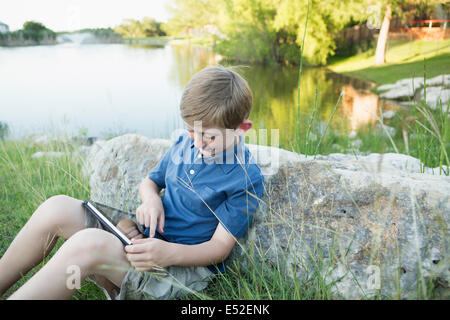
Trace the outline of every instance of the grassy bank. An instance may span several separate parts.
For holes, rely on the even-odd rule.
[[[424,75],[424,68],[426,71],[426,77],[429,78],[442,74],[450,74],[450,38],[443,41],[421,41],[389,40],[386,53],[386,64],[378,67],[373,66],[375,49],[347,58],[334,57],[329,60],[328,67],[333,71],[375,82],[379,85],[383,84],[392,83],[400,79],[414,77],[420,77]]]
[[[31,141],[27,139],[17,141],[0,141],[0,204],[0,256],[2,256],[14,238],[40,204],[52,195],[65,194],[80,199],[86,198],[89,194],[89,180],[81,175],[81,169],[82,161],[73,155],[74,146],[56,142],[41,146],[30,146]],[[103,298],[103,293],[92,283],[85,281],[82,285],[82,289],[74,295],[73,299],[96,299]],[[60,239],[55,247],[46,259],[15,284],[10,290],[5,293],[5,298],[9,296],[37,272],[59,248],[64,243]],[[39,158],[35,159],[30,156],[39,151],[58,151],[66,153],[62,158]]]

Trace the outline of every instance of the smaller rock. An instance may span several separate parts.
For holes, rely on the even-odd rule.
[[[426,86],[441,86],[450,87],[450,74],[443,74],[445,75],[440,75],[430,79],[426,80]]]
[[[414,87],[414,89],[417,89],[423,86],[424,84],[424,78],[422,77],[417,77],[415,78],[409,78],[398,80],[396,83],[396,85],[403,86]]]
[[[448,106],[447,107],[449,100],[450,102],[450,89],[445,89],[442,87],[436,86],[438,87],[427,87],[426,90],[422,89],[419,94],[420,99],[424,99],[426,93],[426,97],[425,102],[433,109],[437,109],[435,108],[440,107],[440,102],[442,102],[442,105],[444,112],[446,111]]]
[[[385,99],[396,100],[407,100],[412,97],[414,96],[415,90],[416,89],[411,86],[399,86],[395,88],[386,92],[380,94],[380,97]]]
[[[384,84],[386,85],[382,85],[377,88],[378,91],[385,91],[394,89],[398,87],[396,84]]]

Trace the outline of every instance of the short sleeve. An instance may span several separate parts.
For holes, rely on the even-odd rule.
[[[160,188],[165,188],[166,186],[165,181],[165,177],[168,163],[170,156],[170,150],[171,152],[170,148],[168,151],[155,167],[152,168],[148,175],[149,179],[150,179],[156,183]]]
[[[183,133],[166,153],[160,161],[150,171],[148,175],[149,179],[153,181],[161,188],[166,188],[165,178],[166,176],[167,168],[170,162],[173,157],[173,153],[180,145],[185,137]]]
[[[236,238],[240,238],[244,236],[251,225],[253,220],[253,217],[258,207],[260,199],[262,198],[263,190],[263,179],[262,175],[257,177],[257,179],[251,183],[247,180],[248,187],[236,191],[219,206],[214,212],[222,225],[229,232]]]

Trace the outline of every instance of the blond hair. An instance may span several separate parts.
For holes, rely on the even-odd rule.
[[[202,126],[207,127],[217,127],[229,129],[236,129],[244,120],[248,118],[252,107],[253,99],[252,93],[245,79],[244,79],[230,67],[227,68],[220,65],[205,67],[193,76],[184,89],[180,105],[181,116],[186,123],[192,126],[195,121],[202,121]]]

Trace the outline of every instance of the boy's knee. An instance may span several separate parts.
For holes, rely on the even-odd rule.
[[[42,205],[43,206],[55,209],[67,209],[68,205],[74,201],[74,200],[78,200],[69,196],[60,194],[62,195],[56,195],[52,196],[45,201]]]
[[[107,260],[107,256],[114,250],[123,250],[123,246],[119,239],[118,239],[113,235],[103,230],[92,228],[84,229],[76,233],[65,242],[67,258],[73,260],[74,264],[78,264],[88,269],[92,269],[99,264],[104,264]]]
[[[65,195],[56,195],[49,198],[44,202],[40,206],[36,212],[39,216],[43,217],[48,220],[48,223],[58,226],[62,226],[68,223],[73,223],[74,221],[79,222],[81,218],[84,222],[84,217],[79,216],[85,213],[84,212],[82,206],[82,201]]]

